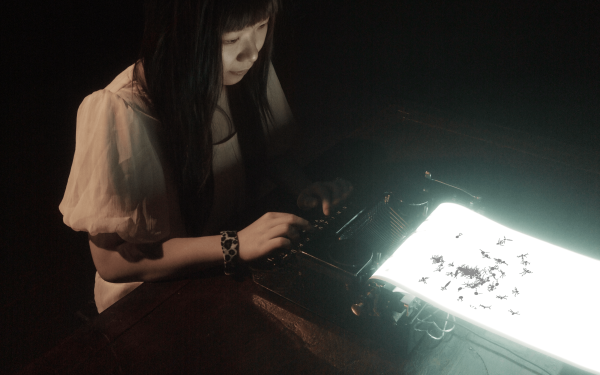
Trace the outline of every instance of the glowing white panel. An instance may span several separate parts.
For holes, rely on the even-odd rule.
[[[375,273],[372,277],[392,284],[443,310],[483,328],[582,369],[600,374],[600,327],[598,320],[600,309],[600,261],[567,250],[510,229],[459,205],[446,203],[439,206]]]

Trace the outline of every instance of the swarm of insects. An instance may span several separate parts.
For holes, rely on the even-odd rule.
[[[472,279],[480,275],[481,274],[481,270],[476,266],[474,267],[470,267],[466,265],[462,265],[462,266],[457,267],[457,271],[463,276]]]

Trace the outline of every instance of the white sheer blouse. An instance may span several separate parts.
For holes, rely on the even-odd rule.
[[[185,235],[173,180],[159,148],[160,130],[159,122],[144,103],[139,85],[132,81],[133,64],[116,77],[105,89],[97,91],[85,98],[79,108],[77,116],[76,149],[65,193],[59,207],[66,225],[77,231],[85,231],[93,235],[100,233],[116,233],[126,241],[134,243],[149,243]],[[240,213],[245,204],[244,167],[236,134],[226,142],[215,146],[213,166],[215,189],[213,205],[205,233],[212,234],[233,215]],[[293,121],[292,114],[272,64],[269,72],[267,93],[274,119],[273,123],[264,126],[269,133],[268,142],[268,151],[272,156],[284,152],[289,143]],[[95,297],[97,308],[100,313],[142,283],[110,283],[104,280],[96,272]],[[228,118],[217,109],[213,119],[213,142],[217,143],[229,134]],[[226,94],[224,89],[217,105],[229,116]]]

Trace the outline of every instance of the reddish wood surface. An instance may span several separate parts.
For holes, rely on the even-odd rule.
[[[250,279],[240,282],[224,276],[211,276],[188,281],[154,284],[147,283],[102,314],[94,323],[78,332],[59,346],[25,369],[22,374],[103,374],[122,373],[126,374],[241,373],[279,374],[284,373],[334,373],[341,369],[357,373],[396,373],[403,358],[395,356],[373,340],[359,337],[261,288]]]

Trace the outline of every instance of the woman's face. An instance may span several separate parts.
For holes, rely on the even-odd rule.
[[[223,44],[222,49],[223,73],[223,79],[224,85],[232,85],[238,83],[244,76],[258,58],[258,54],[263,46],[267,32],[268,26],[268,19],[251,26],[247,27],[239,31],[231,32],[223,34],[222,39]]]

